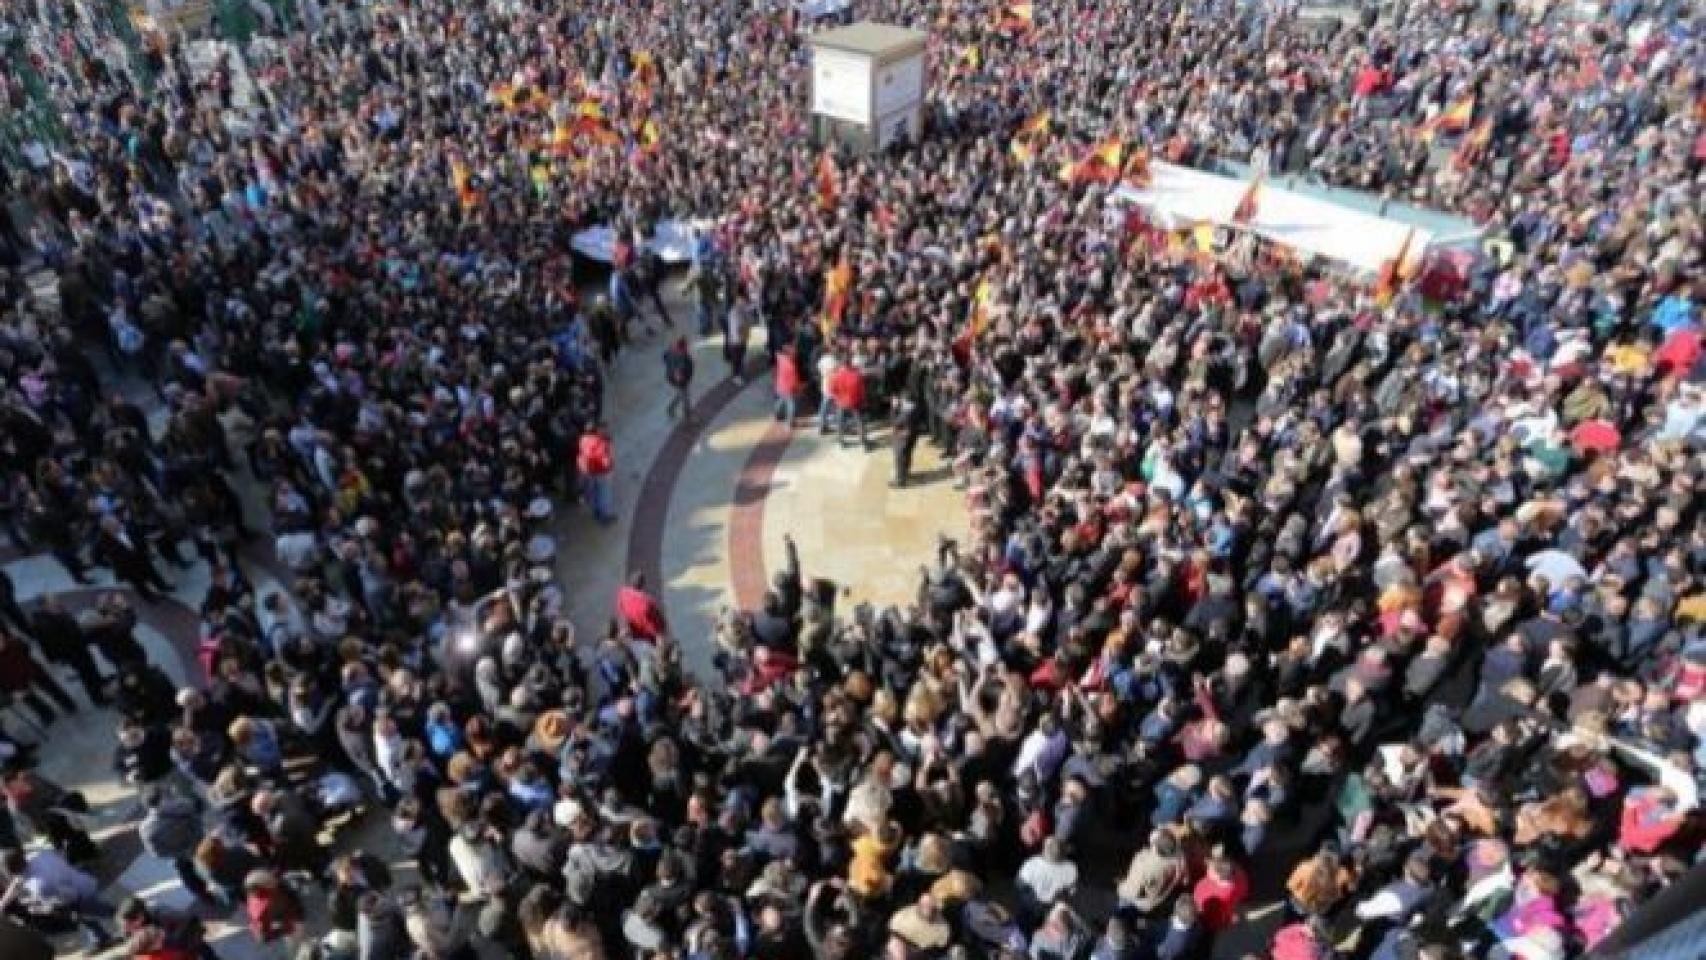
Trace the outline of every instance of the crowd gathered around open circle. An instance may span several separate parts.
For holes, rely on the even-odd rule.
[[[24,0],[0,12],[64,130],[5,164],[0,232],[0,530],[21,555],[49,557],[72,583],[113,583],[88,604],[0,579],[0,910],[20,932],[150,960],[219,957],[209,925],[235,920],[266,955],[325,960],[946,960],[1448,960],[1582,957],[1701,861],[1706,750],[1706,363],[1701,355],[1706,63],[1699,8],[1676,0],[1615,0],[1583,18],[1570,3],[1403,0],[1324,25],[1289,2],[861,0],[832,16],[908,26],[930,35],[922,135],[868,154],[820,144],[810,118],[810,8],[726,0],[298,0],[273,41],[193,71],[182,38],[147,37],[128,62],[91,43],[86,5]],[[921,558],[913,603],[856,607],[789,541],[760,604],[721,615],[712,636],[678,634],[663,584],[626,569],[606,611],[570,610],[558,573],[582,548],[558,523],[570,511],[620,523],[618,489],[646,465],[617,463],[608,396],[637,351],[666,369],[668,415],[687,424],[711,380],[767,393],[784,428],[888,440],[901,486],[918,443],[939,449],[964,497],[970,533]],[[1369,194],[1473,220],[1485,239],[1449,286],[1338,271],[1231,228],[1209,250],[1108,200],[1138,158]],[[114,724],[114,774],[133,788],[143,855],[172,862],[193,910],[106,895],[85,800],[35,769],[59,714],[85,711]],[[139,620],[204,565],[188,685],[174,683],[137,638]],[[674,268],[641,241],[666,220],[695,224],[690,263]],[[600,224],[615,236],[608,273],[576,258],[570,238]],[[1072,167],[1117,141],[1124,169]],[[707,675],[685,668],[683,648],[715,650]],[[405,866],[351,839],[380,831]],[[24,71],[7,71],[7,101],[24,103]]]

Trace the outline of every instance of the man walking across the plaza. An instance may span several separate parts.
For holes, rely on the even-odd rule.
[[[691,420],[691,405],[690,386],[694,373],[694,360],[686,338],[677,338],[665,352],[663,358],[666,379],[671,391],[671,398],[666,408],[666,414],[671,417],[680,416]]]

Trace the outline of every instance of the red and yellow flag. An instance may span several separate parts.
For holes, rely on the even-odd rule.
[[[817,186],[820,205],[826,211],[834,209],[838,204],[840,192],[840,183],[839,172],[832,154],[826,150],[820,155],[817,166]]]
[[[1030,30],[1034,25],[1034,7],[1032,3],[1026,2],[1007,4],[998,23],[999,29],[1005,32],[1022,32]]]
[[[1152,183],[1152,176],[1149,151],[1146,147],[1133,147],[1128,153],[1120,178],[1125,184],[1135,187],[1146,187]]]
[[[1453,153],[1451,164],[1456,171],[1463,172],[1478,164],[1486,152],[1492,136],[1492,121],[1488,119],[1478,124]]]
[[[1248,185],[1239,200],[1232,214],[1232,222],[1246,225],[1252,223],[1259,213],[1259,200],[1261,185],[1261,177],[1255,177]]]
[[[572,126],[567,124],[558,124],[553,129],[548,141],[547,150],[555,156],[567,156],[573,152],[573,139],[575,132]]]
[[[990,280],[986,277],[981,279],[975,291],[972,305],[968,320],[969,333],[973,338],[981,336],[987,328],[994,300],[994,292]]]
[[[1073,185],[1092,182],[1115,183],[1121,176],[1121,165],[1124,149],[1122,141],[1116,137],[1106,139],[1095,145],[1080,160],[1064,162],[1058,174],[1062,180]]]
[[[1033,116],[1020,126],[1016,133],[1016,137],[1026,138],[1049,135],[1051,124],[1051,113],[1045,110]]]
[[[1050,128],[1051,118],[1048,111],[1044,111],[1032,117],[1018,128],[1010,145],[1010,152],[1014,159],[1022,164],[1028,164],[1034,159],[1036,151],[1034,140],[1048,135]]]
[[[472,184],[472,178],[470,170],[464,161],[458,159],[451,162],[451,180],[453,188],[461,205],[465,210],[474,208],[479,201],[479,192]]]
[[[1450,133],[1460,132],[1468,128],[1472,120],[1476,104],[1475,94],[1469,94],[1452,103],[1435,119],[1435,125],[1441,132]]]
[[[1377,304],[1382,307],[1388,306],[1395,298],[1404,283],[1413,274],[1408,265],[1409,254],[1415,235],[1415,227],[1410,227],[1406,232],[1397,253],[1392,257],[1382,262],[1375,287],[1374,294]]]
[[[1070,163],[1062,168],[1062,178],[1074,184],[1093,182],[1108,183],[1116,182],[1121,174],[1124,145],[1118,137],[1105,139],[1096,145],[1081,159],[1075,163]]]
[[[844,256],[836,265],[826,272],[825,279],[824,310],[822,321],[823,331],[826,336],[831,336],[841,323],[850,300],[852,280],[852,267]]]

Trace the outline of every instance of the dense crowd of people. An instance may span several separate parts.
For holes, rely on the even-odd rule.
[[[1578,956],[1699,859],[1706,736],[1706,515],[1702,515],[1701,184],[1706,155],[1698,14],[1682,3],[1618,0],[1594,23],[1539,5],[1416,2],[1326,29],[1283,4],[858,0],[851,15],[929,31],[932,78],[921,140],[862,157],[813,145],[806,109],[808,23],[776,4],[327,2],[269,53],[198,74],[173,42],[121,66],[79,40],[76,5],[14,3],[4,13],[68,118],[66,141],[7,169],[0,460],[7,537],[83,582],[94,566],[125,583],[81,616],[0,582],[0,695],[44,724],[79,705],[43,661],[73,669],[89,700],[116,712],[116,772],[136,787],[143,848],[173,865],[203,916],[239,914],[257,940],[318,958],[928,958],[1178,960],[1246,951],[1265,960]],[[553,517],[569,503],[614,518],[604,378],[635,343],[663,350],[672,415],[691,416],[694,363],[664,304],[668,271],[638,240],[663,218],[708,222],[681,285],[693,308],[679,330],[722,339],[733,378],[768,368],[778,419],[848,436],[888,424],[900,484],[923,437],[947,454],[971,512],[971,536],[923,559],[915,604],[847,610],[790,555],[759,609],[731,612],[712,637],[675,635],[654,583],[630,577],[601,636],[576,636],[557,578]],[[1107,204],[1108,183],[1056,173],[1111,136],[1133,153],[1200,167],[1226,160],[1470,216],[1490,240],[1453,291],[1370,284],[1240,235],[1211,256]],[[123,939],[135,958],[209,956],[197,920],[142,901],[103,904],[79,801],[34,770],[24,730],[6,730],[0,907],[32,928]],[[173,591],[169,568],[208,567],[193,684],[177,691],[135,638],[137,609]],[[607,289],[585,297],[568,238],[595,223],[618,231]],[[327,820],[367,818],[397,841],[413,870],[322,836]],[[687,676],[682,645],[716,645],[718,677]],[[26,270],[57,280],[57,312],[25,294]]]

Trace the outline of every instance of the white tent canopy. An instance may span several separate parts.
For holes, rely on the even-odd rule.
[[[695,231],[709,230],[711,222],[707,220],[686,221],[668,219],[657,222],[653,235],[644,241],[644,246],[655,252],[664,263],[673,265],[691,262],[696,239]],[[572,249],[591,260],[607,263],[613,262],[615,257],[616,236],[613,227],[600,225],[583,230],[573,235],[570,242]]]
[[[1362,271],[1377,273],[1383,263],[1398,254],[1409,231],[1415,230],[1406,259],[1414,263],[1432,245],[1453,245],[1474,239],[1478,232],[1469,225],[1468,231],[1443,236],[1434,225],[1369,211],[1310,192],[1264,181],[1259,188],[1254,219],[1240,226],[1262,237],[1299,251],[1336,261]],[[1151,183],[1145,187],[1120,186],[1113,195],[1115,202],[1134,203],[1146,208],[1155,224],[1164,229],[1188,229],[1202,223],[1232,225],[1235,211],[1251,185],[1249,180],[1159,162],[1151,164]]]

